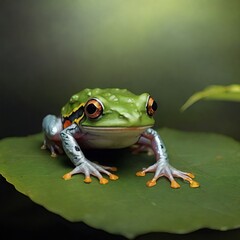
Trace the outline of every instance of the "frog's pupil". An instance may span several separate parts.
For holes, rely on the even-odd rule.
[[[158,106],[157,105],[156,101],[154,101],[152,105],[153,112],[154,111],[156,111]]]
[[[89,104],[87,107],[87,111],[90,115],[91,114],[95,113],[96,109],[96,106],[93,104]]]

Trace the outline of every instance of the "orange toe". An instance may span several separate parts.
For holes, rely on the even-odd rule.
[[[201,185],[197,182],[192,180],[191,182],[190,180],[190,187],[193,188],[197,188]]]
[[[109,178],[112,180],[117,180],[119,177],[117,175],[111,174],[110,173]]]
[[[187,177],[188,176],[191,178],[195,178],[194,174],[190,173],[187,173]]]
[[[176,188],[180,188],[180,185],[174,180],[172,181],[171,182],[171,188],[178,189]]]
[[[85,183],[91,183],[92,181],[92,179],[90,177],[86,177],[84,180]]]
[[[99,180],[100,184],[107,184],[108,182],[109,181],[105,178],[102,178]]]
[[[63,178],[64,180],[68,180],[71,179],[72,175],[69,173],[68,173],[64,175]]]
[[[144,173],[146,172],[140,171],[136,173],[136,176],[145,176],[146,174]]]
[[[151,180],[146,183],[146,184],[148,187],[152,187],[156,185],[156,180],[154,179]]]

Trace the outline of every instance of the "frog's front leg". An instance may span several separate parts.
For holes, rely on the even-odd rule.
[[[42,128],[44,135],[44,141],[42,147],[41,145],[41,149],[49,149],[52,157],[56,157],[57,156],[57,152],[61,154],[63,153],[63,151],[61,145],[60,133],[62,130],[62,123],[61,118],[54,115],[49,114],[43,118],[42,124]]]
[[[180,186],[174,179],[174,177],[178,177],[189,182],[190,183],[190,187],[194,188],[199,187],[199,183],[193,180],[194,176],[192,173],[188,173],[180,171],[176,169],[169,164],[168,156],[167,153],[166,148],[161,138],[158,133],[154,130],[150,128],[143,133],[139,140],[138,144],[148,146],[152,148],[154,152],[156,159],[156,163],[149,167],[143,170],[136,173],[137,176],[144,176],[148,172],[153,172],[155,173],[153,179],[147,182],[147,187],[151,187],[157,184],[156,183],[157,179],[163,176],[167,177],[170,180],[172,189],[173,188],[179,188]]]
[[[85,176],[84,182],[86,183],[90,183],[91,181],[91,174],[99,179],[100,184],[104,184],[109,183],[107,179],[103,177],[101,173],[107,174],[111,180],[117,180],[118,178],[119,177],[113,174],[106,170],[116,171],[116,168],[112,167],[102,166],[98,164],[92,162],[87,159],[84,155],[74,136],[79,135],[84,138],[85,137],[81,135],[78,125],[74,123],[68,127],[63,130],[60,135],[62,140],[62,144],[65,152],[75,166],[75,168],[70,172],[65,174],[63,177],[66,180],[70,179],[73,175],[79,173],[83,173]]]

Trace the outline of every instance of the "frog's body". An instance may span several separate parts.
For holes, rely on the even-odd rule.
[[[154,119],[146,114],[146,102],[149,96],[149,95],[145,93],[138,96],[125,89],[119,89],[115,88],[107,89],[98,89],[86,89],[72,96],[69,102],[63,107],[61,112],[63,117],[66,117],[72,114],[73,109],[77,110],[82,104],[82,108],[90,98],[98,99],[104,107],[104,113],[98,119],[84,118],[80,119],[81,123],[79,125],[81,132],[85,135],[83,143],[86,146],[94,148],[121,148],[130,146],[136,143],[141,133],[148,128],[152,127],[154,123]]]
[[[156,131],[151,128],[154,124],[153,115],[157,109],[157,105],[153,98],[147,93],[136,95],[125,89],[112,88],[102,89],[97,88],[95,89],[85,89],[73,95],[61,110],[61,117],[57,117],[53,115],[47,115],[43,120],[43,130],[45,137],[43,148],[50,148],[52,156],[56,156],[56,149],[60,152],[64,151],[76,167],[71,172],[64,175],[64,179],[70,179],[73,174],[80,173],[85,174],[85,182],[91,182],[90,176],[93,175],[99,178],[100,182],[104,184],[108,182],[107,179],[103,178],[101,173],[108,174],[111,180],[116,180],[118,177],[107,170],[116,170],[113,168],[99,165],[88,160],[84,155],[81,148],[124,148],[137,144],[140,150],[147,147],[152,149],[156,158],[156,163],[148,168],[137,173],[138,176],[144,176],[146,172],[155,172],[154,178],[146,183],[149,186],[154,186],[158,178],[162,176],[168,177],[171,182],[171,187],[176,188],[181,186],[174,180],[173,176],[180,177],[190,182],[190,186],[195,187],[199,187],[198,183],[192,180],[193,176],[192,174],[179,171],[169,165],[166,149],[160,137]]]

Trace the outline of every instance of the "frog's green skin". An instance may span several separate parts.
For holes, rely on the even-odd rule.
[[[50,149],[52,156],[56,156],[56,150],[60,152],[64,151],[75,166],[73,170],[62,177],[69,180],[73,174],[82,173],[85,175],[85,183],[91,183],[91,175],[96,176],[102,185],[109,181],[101,175],[107,174],[111,180],[115,180],[119,177],[109,172],[115,170],[115,168],[102,166],[92,162],[85,157],[82,151],[81,147],[96,148],[123,148],[137,145],[139,151],[145,148],[151,148],[155,155],[156,163],[149,167],[136,173],[137,176],[144,176],[148,172],[155,172],[154,178],[147,182],[147,186],[151,187],[155,185],[158,178],[164,176],[170,180],[172,189],[181,187],[174,179],[174,177],[179,177],[189,182],[191,187],[197,187],[200,185],[193,180],[193,174],[180,171],[172,167],[169,163],[166,149],[160,136],[155,130],[151,128],[154,124],[154,120],[153,115],[157,107],[156,103],[148,93],[136,95],[125,89],[111,88],[103,89],[97,88],[93,89],[85,89],[73,95],[67,103],[62,108],[60,117],[52,115],[47,115],[43,120],[42,126],[45,137],[43,147]]]
[[[150,94],[144,93],[140,95],[136,95],[125,89],[101,89],[98,88],[94,89],[87,89],[83,90],[78,93],[73,95],[70,99],[68,103],[62,108],[61,113],[64,116],[69,114],[82,103],[86,103],[90,98],[95,98],[99,99],[102,103],[104,107],[104,113],[101,118],[96,121],[92,121],[92,119],[86,118],[81,122],[81,126],[98,127],[115,127],[152,126],[154,123],[154,119],[146,114],[146,108],[147,100]]]

